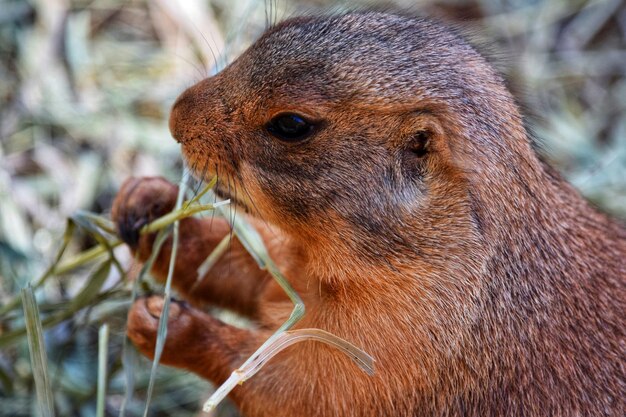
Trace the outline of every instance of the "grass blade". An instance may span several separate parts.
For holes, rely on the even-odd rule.
[[[84,308],[105,298],[110,291],[102,293],[100,291],[109,274],[111,264],[112,260],[108,259],[98,267],[91,278],[74,298],[69,303],[65,309],[60,310],[55,314],[47,316],[41,323],[46,328],[53,326],[71,317],[77,312]],[[25,327],[19,328],[0,334],[0,348],[7,346],[20,340],[28,330],[26,325]]]
[[[222,239],[210,254],[197,269],[197,281],[189,292],[192,293],[197,285],[201,282],[202,279],[217,262],[226,251],[230,245],[232,234],[229,233]]]
[[[257,263],[259,267],[268,271],[285,292],[293,303],[294,307],[289,318],[237,369],[230,376],[211,396],[204,404],[203,409],[206,413],[215,408],[228,394],[234,387],[254,375],[268,360],[285,347],[293,343],[306,340],[314,340],[329,344],[341,350],[360,366],[367,374],[373,374],[373,358],[365,352],[341,338],[319,329],[309,329],[293,332],[287,332],[304,316],[305,308],[303,301],[280,271],[269,255],[260,235],[250,224],[241,218],[237,218],[231,225],[240,242]],[[230,218],[224,209],[216,207],[225,219]]]
[[[107,324],[105,324],[100,327],[99,332],[98,366],[97,395],[97,402],[96,417],[105,417],[105,400],[106,396],[107,374],[108,343],[109,337],[109,328]]]
[[[145,411],[144,412],[144,417],[148,417],[148,412],[153,392],[156,373],[167,335],[167,325],[169,313],[169,308],[171,296],[171,286],[177,253],[179,236],[179,222],[177,219],[173,224],[173,235],[172,248],[168,272],[164,293],[164,303],[159,322],[154,358],[152,366],[147,394]],[[179,210],[182,205],[189,175],[187,170],[179,185],[179,192],[177,198],[175,210]]]
[[[21,290],[21,295],[26,325],[33,377],[35,382],[37,397],[42,417],[50,417],[54,416],[54,404],[53,395],[49,378],[46,353],[42,327],[36,302],[32,288],[29,286]]]
[[[36,289],[39,287],[51,276],[55,273],[56,267],[68,246],[71,240],[75,227],[74,223],[68,220],[66,226],[63,236],[61,245],[57,252],[54,262],[52,264],[32,286]],[[15,297],[4,305],[0,307],[0,317],[20,305],[20,298],[16,295]]]
[[[138,361],[138,354],[136,350],[130,346],[130,341],[127,336],[124,339],[122,351],[122,364],[124,371],[124,378],[126,386],[125,389],[125,394],[119,413],[119,417],[125,417],[126,409],[131,400],[135,385],[135,374]]]
[[[71,304],[78,306],[89,305],[92,301],[99,294],[101,289],[109,275],[111,264],[111,260],[107,260],[95,270],[91,278],[74,298]]]
[[[130,403],[133,393],[135,385],[135,370],[138,360],[138,355],[136,350],[132,347],[128,336],[126,336],[123,343],[122,360],[124,371],[126,388],[124,398],[120,408],[119,417],[124,417],[126,412],[126,406]],[[151,269],[165,241],[168,237],[170,233],[170,228],[159,230],[155,239],[149,259],[144,263],[136,280],[133,284],[133,288],[131,298],[131,304],[135,302],[137,298],[140,286],[146,273]]]
[[[337,348],[347,355],[365,372],[370,376],[374,375],[374,358],[352,344],[328,332],[318,329],[301,329],[293,331],[285,331],[280,333],[277,337],[270,339],[270,343],[266,345],[263,350],[259,349],[246,363],[232,373],[226,381],[220,386],[203,406],[203,412],[211,412],[226,396],[231,390],[256,374],[264,364],[281,351],[295,343],[309,340],[321,342]]]

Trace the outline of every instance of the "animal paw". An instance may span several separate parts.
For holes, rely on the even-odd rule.
[[[192,308],[185,303],[172,300],[169,309],[166,340],[160,361],[163,364],[180,367],[185,367],[186,363],[185,354],[192,351],[196,341],[197,318]],[[159,321],[164,305],[164,299],[158,295],[144,298],[140,298],[134,303],[129,311],[127,333],[129,337],[142,354],[153,359],[155,350]]]
[[[138,247],[140,239],[140,231],[142,227],[161,216],[171,211],[175,205],[178,188],[163,178],[159,177],[143,177],[141,178],[131,178],[125,181],[114,200],[112,210],[112,218],[116,225],[119,237],[133,249]]]

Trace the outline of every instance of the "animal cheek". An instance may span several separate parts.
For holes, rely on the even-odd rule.
[[[283,176],[279,173],[271,172],[269,173],[259,169],[256,164],[246,163],[242,163],[239,173],[241,177],[242,186],[241,191],[251,203],[253,212],[257,212],[259,216],[271,222],[279,224],[283,223],[289,219],[303,214],[306,209],[307,203],[302,195],[304,186],[295,182],[289,178]]]

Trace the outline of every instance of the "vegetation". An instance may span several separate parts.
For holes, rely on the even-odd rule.
[[[55,415],[67,416],[126,415],[144,415],[152,364],[124,343],[125,319],[134,292],[143,291],[135,278],[141,274],[125,248],[118,244],[107,220],[87,213],[106,213],[121,182],[130,175],[162,175],[177,183],[183,168],[178,147],[169,136],[166,119],[173,100],[185,88],[220,69],[239,54],[271,22],[321,6],[345,7],[356,2],[227,0],[0,0],[0,416],[47,415],[53,402]],[[621,1],[529,0],[435,0],[424,5],[425,13],[460,23],[502,70],[523,107],[544,156],[598,206],[626,219],[626,10]],[[159,367],[147,415],[196,416],[212,388],[206,382],[184,372]],[[234,415],[229,405],[218,408],[214,415]],[[415,3],[397,0],[398,5]]]

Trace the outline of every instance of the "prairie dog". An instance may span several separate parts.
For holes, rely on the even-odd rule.
[[[624,416],[626,399],[626,293],[626,232],[623,226],[597,211],[535,155],[516,104],[499,75],[472,46],[451,30],[429,20],[376,12],[358,12],[333,16],[293,18],[272,28],[222,72],[189,88],[175,101],[169,127],[190,166],[200,175],[218,175],[217,193],[228,198],[256,224],[276,262],[306,303],[307,315],[297,326],[323,328],[359,346],[376,358],[376,376],[367,376],[342,354],[318,343],[299,344],[284,351],[230,395],[245,416]],[[174,304],[162,363],[190,370],[219,384],[287,318],[292,305],[266,273],[259,270],[238,241],[193,291],[197,267],[229,230],[225,222],[190,218],[181,222],[181,247],[173,284],[193,305]],[[137,226],[172,207],[177,188],[160,178],[129,179],[116,198],[112,214],[133,250],[146,259],[152,237],[136,237]],[[153,297],[136,301],[129,315],[129,335],[144,354],[151,356],[162,299]],[[259,324],[255,329],[234,329],[196,308],[206,303],[234,309]],[[153,271],[157,277],[165,277],[170,248],[166,244]]]

